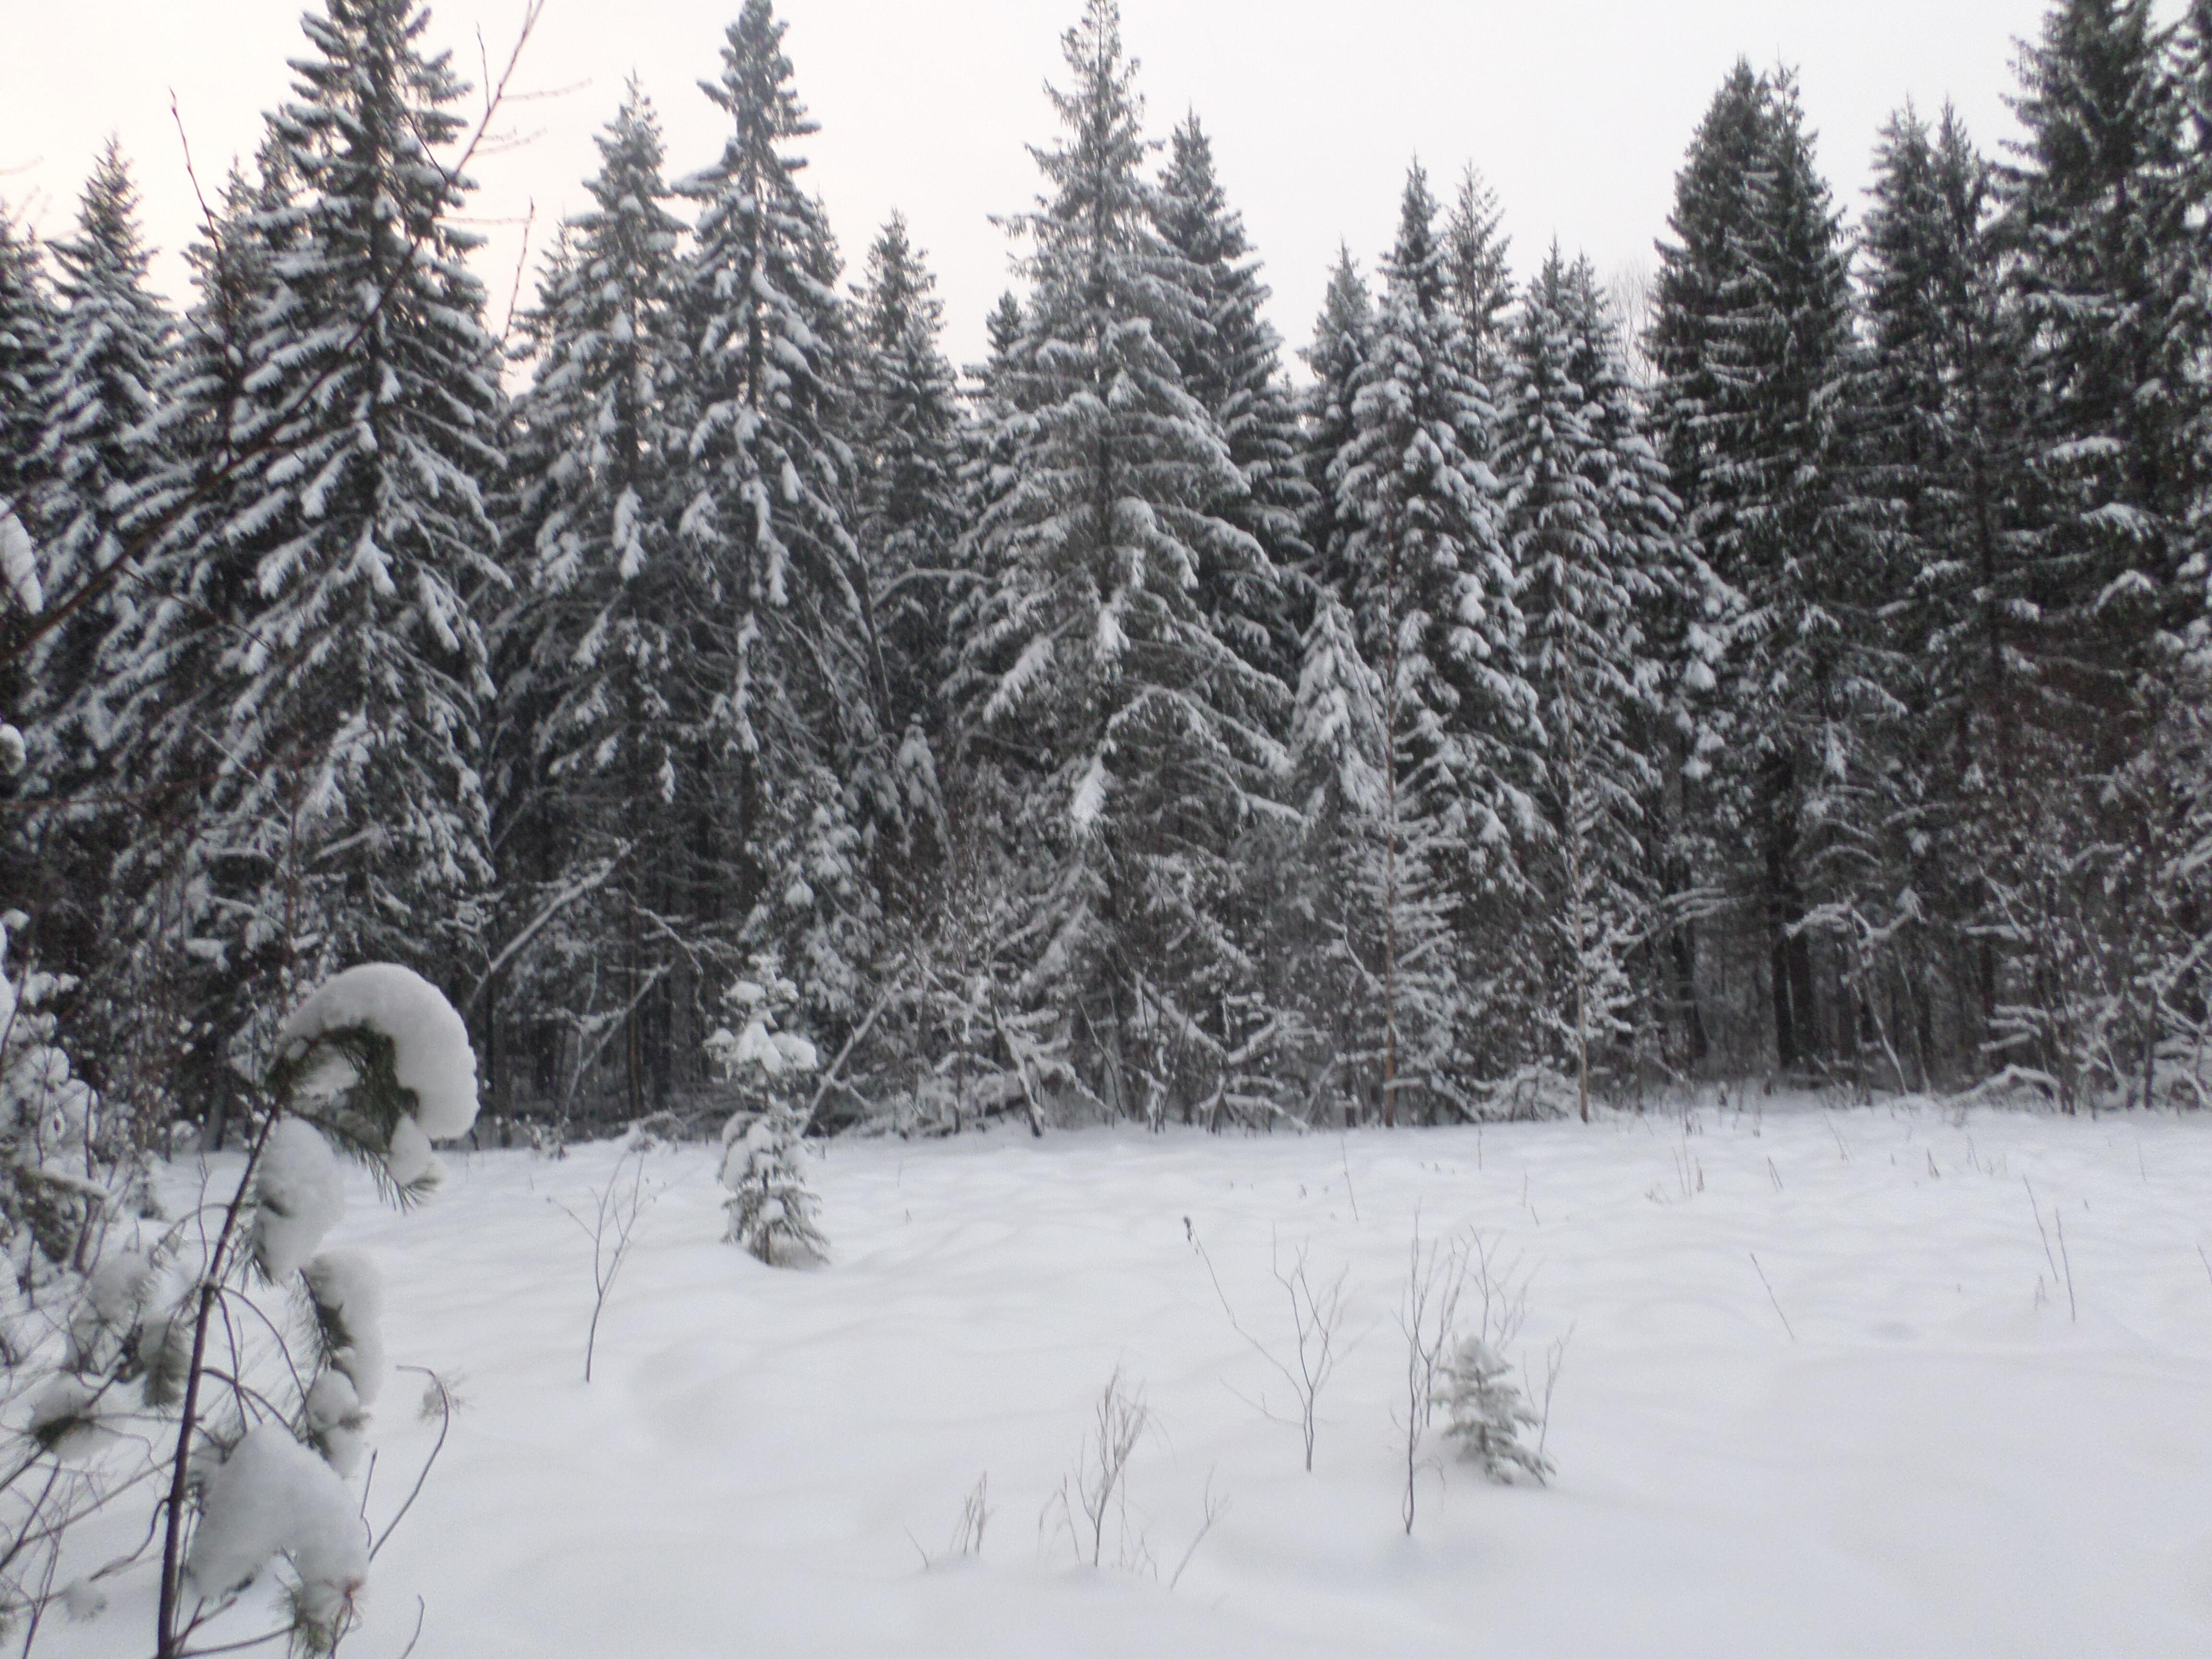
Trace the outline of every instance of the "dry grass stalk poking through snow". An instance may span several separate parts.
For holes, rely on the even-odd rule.
[[[1078,1558],[1095,1568],[1103,1564],[1103,1545],[1110,1521],[1117,1537],[1115,1565],[1127,1571],[1153,1566],[1147,1542],[1141,1530],[1133,1534],[1128,1525],[1128,1468],[1136,1448],[1150,1430],[1151,1414],[1141,1384],[1130,1387],[1117,1367],[1095,1403],[1093,1425],[1085,1442],[1082,1463],[1047,1503],[1045,1515],[1048,1517],[1055,1508]]]
[[[1038,1521],[1041,1541],[1048,1524],[1066,1536],[1077,1562],[1096,1568],[1109,1565],[1104,1547],[1110,1528],[1116,1544],[1110,1565],[1121,1571],[1158,1576],[1159,1568],[1144,1527],[1130,1525],[1130,1462],[1152,1430],[1153,1419],[1142,1385],[1129,1386],[1117,1367],[1094,1404],[1092,1425],[1085,1438],[1080,1464],[1047,1500]],[[1203,1494],[1201,1521],[1167,1582],[1173,1589],[1227,1508],[1227,1498],[1216,1492],[1211,1473]],[[982,1487],[969,1500],[972,1511],[981,1502]],[[974,1534],[980,1548],[980,1521]]]
[[[988,1499],[988,1474],[987,1470],[967,1495],[945,1549],[939,1556],[932,1557],[908,1532],[907,1535],[922,1561],[924,1571],[930,1571],[941,1563],[980,1558],[989,1521],[996,1512]]]

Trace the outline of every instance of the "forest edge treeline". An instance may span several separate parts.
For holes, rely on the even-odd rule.
[[[412,0],[326,0],[261,149],[213,201],[181,316],[149,293],[125,159],[100,158],[70,236],[46,248],[0,220],[0,498],[10,598],[0,693],[24,750],[5,805],[6,893],[65,1043],[136,1145],[242,1120],[283,1012],[341,967],[378,959],[416,967],[468,1014],[496,1115],[572,1130],[708,1107],[729,987],[783,975],[824,1062],[811,1126],[939,1131],[998,1114],[1235,1125],[1458,1120],[1624,1103],[1683,1077],[1783,1076],[1867,1089],[2015,1091],[2062,1104],[2201,1103],[2212,812],[2203,723],[2212,507],[2212,0],[2167,29],[2140,0],[2062,0],[2018,57],[2020,143],[1993,163],[1948,112],[1893,116],[1855,230],[1822,181],[1791,70],[1732,69],[1690,143],[1640,331],[1585,262],[1554,248],[1516,283],[1500,209],[1472,169],[1451,189],[1410,170],[1394,244],[1369,273],[1344,254],[1293,388],[1253,251],[1194,115],[1154,143],[1111,0],[1068,31],[1037,203],[1011,217],[1017,283],[990,318],[988,361],[955,371],[924,258],[894,216],[851,284],[801,161],[810,123],[768,0],[745,3],[705,91],[729,117],[720,155],[672,178],[649,97],[634,85],[599,140],[602,164],[504,349],[467,262],[460,80]]]

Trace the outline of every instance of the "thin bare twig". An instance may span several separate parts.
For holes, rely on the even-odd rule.
[[[1796,1341],[1794,1330],[1754,1253],[1748,1253],[1755,1271],[1767,1291],[1770,1299],[1792,1343]]]
[[[1312,1473],[1317,1427],[1316,1404],[1334,1370],[1337,1359],[1336,1340],[1343,1313],[1343,1291],[1349,1269],[1340,1270],[1335,1279],[1317,1292],[1310,1276],[1310,1245],[1300,1244],[1285,1269],[1277,1243],[1271,1242],[1271,1272],[1289,1301],[1295,1342],[1295,1367],[1243,1328],[1227,1297],[1206,1249],[1193,1233],[1192,1239],[1232,1329],[1279,1373],[1292,1389],[1300,1410],[1297,1419],[1279,1419],[1261,1403],[1255,1407],[1272,1420],[1287,1422],[1302,1432],[1305,1472]]]
[[[373,1561],[417,1499],[449,1434],[454,1399],[447,1384],[437,1373],[424,1367],[404,1365],[396,1369],[427,1376],[439,1397],[441,1421],[438,1435],[406,1498],[373,1542],[368,1555]]]

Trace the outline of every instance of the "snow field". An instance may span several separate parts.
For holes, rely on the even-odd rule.
[[[446,1192],[404,1218],[356,1194],[340,1235],[382,1268],[392,1360],[438,1368],[466,1401],[419,1502],[376,1561],[352,1656],[398,1655],[424,1607],[420,1656],[963,1655],[1855,1656],[2191,1656],[2212,1652],[2212,1138],[2203,1122],[2156,1116],[2096,1121],[1915,1108],[1829,1112],[1802,1100],[1768,1111],[1291,1139],[1094,1132],[835,1145],[814,1170],[835,1260],[821,1271],[770,1270],[727,1243],[709,1148],[645,1153],[649,1204],[599,1329],[594,1383],[581,1382],[592,1246],[553,1201],[582,1212],[624,1160],[610,1144],[553,1163],[521,1152],[456,1156]],[[1405,1347],[1395,1319],[1417,1215],[1425,1237],[1477,1228],[1528,1283],[1527,1323],[1508,1351],[1540,1390],[1547,1346],[1571,1331],[1548,1429],[1552,1488],[1492,1488],[1463,1464],[1425,1475],[1413,1539],[1400,1523]],[[1289,1358],[1290,1320],[1269,1251],[1306,1246],[1315,1277],[1346,1273],[1345,1356],[1321,1403],[1315,1473],[1304,1473],[1299,1435],[1248,1404],[1296,1414],[1284,1382],[1231,1327],[1191,1238],[1204,1243],[1243,1326]],[[1079,1474],[1100,1389],[1117,1370],[1152,1412],[1096,1570],[1078,1565],[1054,1494]],[[379,1402],[371,1518],[395,1509],[434,1437],[403,1374]],[[107,1653],[139,1614],[122,1595],[99,1622],[53,1632],[56,1652]],[[987,1472],[992,1515],[979,1556],[947,1558],[964,1499]],[[1169,1587],[1204,1517],[1207,1485],[1227,1505]]]

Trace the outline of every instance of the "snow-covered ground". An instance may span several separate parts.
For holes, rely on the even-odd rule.
[[[1801,1102],[1577,1123],[1255,1139],[1101,1132],[835,1146],[815,1170],[836,1259],[819,1271],[770,1270],[720,1241],[720,1192],[704,1149],[652,1151],[635,1249],[600,1324],[594,1382],[580,1379],[592,1292],[590,1241],[556,1204],[586,1211],[623,1162],[617,1147],[455,1157],[445,1194],[410,1215],[378,1209],[364,1180],[333,1243],[368,1249],[385,1267],[392,1358],[455,1376],[465,1403],[416,1507],[376,1562],[358,1659],[398,1656],[420,1619],[422,1659],[850,1656],[1573,1656],[2065,1659],[2212,1654],[2212,1122],[2156,1116],[2093,1121],[1920,1108],[1830,1111]],[[1527,1321],[1512,1348],[1540,1387],[1548,1346],[1570,1331],[1547,1428],[1553,1487],[1498,1489],[1449,1462],[1423,1478],[1413,1536],[1401,1523],[1405,1344],[1395,1319],[1417,1219],[1425,1238],[1477,1230],[1528,1284]],[[1269,1260],[1304,1248],[1316,1280],[1345,1275],[1346,1354],[1322,1399],[1314,1473],[1304,1462],[1285,1386],[1228,1321],[1200,1244],[1246,1330],[1290,1354],[1289,1313]],[[1056,1493],[1079,1480],[1098,1395],[1116,1370],[1152,1413],[1097,1569],[1078,1564]],[[396,1508],[431,1440],[403,1372],[383,1398],[371,1516]],[[101,1620],[42,1635],[42,1652],[123,1654],[144,1621],[125,1595]],[[991,1516],[978,1555],[947,1559],[964,1499],[986,1474]]]

